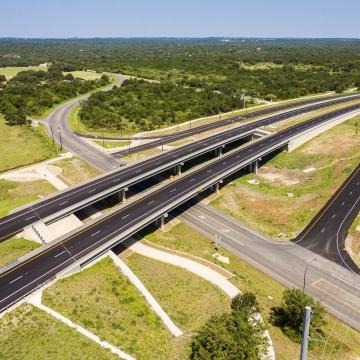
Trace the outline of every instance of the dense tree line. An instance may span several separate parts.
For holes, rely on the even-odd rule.
[[[98,128],[102,127],[125,130],[151,130],[166,125],[179,123],[185,120],[232,110],[243,106],[243,101],[240,95],[236,96],[209,89],[196,89],[179,85],[168,81],[153,83],[137,80],[127,80],[119,87],[115,87],[111,90],[106,92],[98,92],[91,95],[88,100],[83,103],[79,114],[82,121],[91,128]]]
[[[0,111],[5,117],[6,122],[10,125],[19,125],[27,123],[27,117],[38,116],[42,114],[45,110],[65,100],[87,92],[109,83],[109,78],[105,76],[98,80],[88,81],[84,81],[74,78],[71,74],[63,75],[62,68],[58,66],[50,66],[48,71],[36,71],[32,70],[20,72],[6,83],[6,78],[0,78]]]
[[[135,111],[127,106],[121,107],[117,105],[112,109],[106,105],[116,93],[109,93],[104,106],[95,106],[96,113],[91,115],[86,106],[82,112],[83,120],[96,127],[103,126],[97,123],[105,115],[117,116],[108,125],[121,124],[143,128],[153,128],[165,123],[182,121],[184,112],[190,117],[197,115],[210,115],[222,108],[227,109],[244,94],[249,97],[270,100],[280,100],[327,91],[341,92],[348,88],[360,87],[360,41],[355,39],[328,39],[324,40],[290,39],[222,39],[218,38],[198,39],[88,39],[54,40],[0,39],[0,66],[18,66],[37,65],[44,62],[61,63],[64,71],[89,70],[105,71],[122,73],[159,80],[177,90],[170,90],[173,96],[165,98],[171,102],[177,98],[175,91],[185,98],[174,117],[171,104],[164,110],[166,117],[152,101],[150,110],[144,113],[142,100],[148,98],[149,90],[146,84],[137,85],[138,95]],[[212,105],[214,94],[220,94],[221,104]],[[61,82],[61,88],[69,87],[69,97],[73,92],[72,85]],[[196,105],[190,105],[190,96]],[[90,102],[88,108],[94,107]],[[117,94],[122,98],[124,93]],[[60,89],[60,94],[66,90]]]

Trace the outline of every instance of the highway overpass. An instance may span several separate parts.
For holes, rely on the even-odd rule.
[[[116,193],[125,198],[125,192],[131,186],[173,168],[181,173],[181,165],[190,160],[217,149],[220,153],[223,147],[249,136],[260,127],[270,125],[283,120],[332,105],[340,104],[360,98],[360,94],[350,96],[338,98],[281,113],[226,130],[198,141],[187,144],[144,160],[135,164],[119,168],[83,184],[76,186],[30,204],[0,219],[0,241],[4,241],[20,231],[25,227],[38,222],[48,223],[81,209],[111,195]]]
[[[118,207],[89,225],[85,225],[78,230],[71,233],[44,247],[24,261],[0,273],[0,309],[4,309],[61,272],[74,267],[79,267],[156,220],[163,217],[170,211],[207,189],[220,183],[224,178],[253,163],[275,150],[286,147],[288,143],[303,133],[324,125],[342,116],[349,116],[360,112],[360,103],[315,118],[306,122],[291,127],[215,159],[206,165],[181,176],[158,189],[140,197],[126,206]]]

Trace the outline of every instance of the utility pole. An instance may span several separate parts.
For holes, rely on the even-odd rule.
[[[310,306],[306,306],[304,309],[304,324],[302,341],[301,350],[300,360],[307,360],[308,356],[307,355],[308,351],[309,333],[310,327],[310,323],[312,312],[312,310]]]
[[[61,152],[63,150],[62,141],[61,132],[60,127],[58,128],[59,134],[60,148]]]

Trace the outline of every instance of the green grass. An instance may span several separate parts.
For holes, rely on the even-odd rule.
[[[258,175],[249,174],[233,180],[221,189],[221,196],[212,202],[212,206],[245,224],[272,237],[277,237],[282,233],[286,239],[296,236],[303,229],[350,174],[360,161],[360,138],[356,131],[356,123],[360,121],[360,117],[355,117],[327,131],[290,153],[283,152],[268,161]],[[285,182],[277,182],[267,178],[266,174],[278,174],[285,178]],[[302,170],[313,166],[316,170],[305,174]],[[247,183],[251,179],[257,179],[260,184],[254,185]],[[297,180],[297,184],[285,183],[289,180]],[[294,197],[288,197],[286,193],[293,193]]]
[[[46,135],[42,125],[36,128],[32,128],[27,126],[10,126],[5,124],[4,118],[0,115],[0,172],[35,163],[48,159],[54,156],[58,153],[58,149]]]
[[[30,240],[15,238],[12,238],[0,243],[0,268],[14,261],[20,257],[32,251],[41,246],[40,244]]]
[[[48,195],[55,191],[55,189],[52,185],[47,182],[43,180],[32,181],[26,182],[17,182],[0,179],[0,217],[5,216],[10,211],[20,206],[31,202],[36,200],[40,197]]]
[[[87,71],[74,71],[70,72],[64,72],[64,75],[71,73],[74,77],[79,78],[85,80],[95,80],[100,79],[101,75],[101,74],[93,72]]]
[[[269,324],[269,315],[271,307],[280,305],[281,301],[282,293],[285,288],[279,283],[247,263],[239,259],[232,254],[218,247],[204,236],[184,224],[179,224],[167,233],[159,231],[146,236],[147,240],[172,249],[186,252],[213,262],[225,268],[235,274],[236,276],[230,280],[243,291],[250,291],[256,293],[261,309],[261,313],[266,323],[269,327],[270,334],[276,351],[276,356],[278,360],[291,360],[299,357],[300,346],[292,341],[282,333],[280,329]],[[329,355],[326,360],[348,360],[353,359],[360,355],[360,334],[346,325],[336,321],[332,316],[326,315],[327,324],[325,328],[325,334],[328,335],[334,325],[334,331],[330,337],[324,354]],[[315,347],[309,352],[309,359],[314,360],[319,359],[321,355],[323,343],[315,343]],[[216,253],[229,257],[230,264],[225,264],[218,261],[211,256]]]
[[[127,265],[131,268],[161,305],[165,311],[181,330],[191,333],[205,323],[210,316],[231,310],[230,309],[230,298],[214,285],[184,269],[148,258],[138,254],[133,254],[125,260]]]
[[[42,70],[43,71],[47,71],[47,69],[46,67],[34,66],[30,66],[26,67],[4,67],[0,68],[0,75],[5,75],[6,79],[8,80],[17,75],[18,72],[32,70],[38,71]]]
[[[99,145],[103,147],[108,149],[120,147],[124,147],[129,145],[130,143],[130,141],[105,141],[103,142],[102,140],[100,141],[95,140],[94,142]]]
[[[19,72],[24,71],[33,70],[38,71],[42,70],[43,71],[47,71],[47,67],[35,66],[29,66],[27,67],[6,67],[0,68],[0,75],[5,75],[6,79],[8,80],[17,75]],[[96,73],[88,71],[74,71],[70,72],[64,72],[64,75],[71,73],[74,77],[80,78],[84,80],[95,80],[100,78],[101,74]]]
[[[100,175],[100,172],[84,161],[78,158],[74,157],[71,158],[60,160],[53,163],[53,165],[58,166],[63,169],[62,170],[61,176],[65,178],[70,184],[74,185],[86,180],[90,179],[96,176]]]
[[[151,309],[138,291],[121,273],[114,265],[110,259],[106,258],[82,272],[61,280],[44,291],[44,303],[97,335],[101,338],[129,353],[139,359],[169,359],[170,346],[173,338],[161,321]]]
[[[105,360],[114,360],[119,358],[109,351],[102,348],[97,344],[44,312],[27,304],[23,304],[18,308],[4,316],[0,321],[0,359],[23,360],[44,359],[59,360],[69,359],[86,360],[90,359]]]

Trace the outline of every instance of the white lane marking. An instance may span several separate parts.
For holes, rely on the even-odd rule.
[[[9,284],[13,283],[23,277],[23,275],[20,276],[13,280],[9,282]]]
[[[351,196],[353,192],[352,190],[349,194]]]
[[[128,214],[122,217],[122,219],[124,219],[128,217],[130,215]]]
[[[113,180],[113,183],[119,182],[121,179],[115,179],[117,180]]]
[[[170,194],[171,193],[177,190],[176,189],[175,187],[174,189],[170,190]]]
[[[69,202],[67,201],[63,202],[58,205],[60,206],[64,205]]]
[[[92,192],[96,191],[96,187],[95,189],[92,189],[88,191],[88,193],[92,193]]]
[[[335,216],[337,215],[333,214],[332,219],[336,217]]]
[[[345,280],[335,274],[331,274],[331,276],[343,282],[352,287],[360,290],[360,287],[356,286]]]
[[[31,216],[31,217],[25,219],[26,221],[29,220],[33,218],[35,218],[35,216]]]
[[[153,199],[152,201],[148,202],[148,205],[152,204],[154,201]]]
[[[342,202],[341,205],[342,207],[344,204],[344,202]]]
[[[65,253],[66,251],[65,250],[61,252],[54,256],[55,258]]]
[[[92,237],[98,234],[99,232],[100,234],[100,230],[96,232],[89,236],[91,236]]]
[[[194,178],[193,178],[188,181],[191,182],[192,182],[196,179]]]
[[[18,289],[9,295],[4,298],[0,300],[0,303],[4,302],[6,300],[23,289],[34,283],[41,278],[42,278],[51,272],[55,270],[64,264],[74,259],[71,258],[69,259],[68,259],[64,262],[56,266],[45,273],[41,275],[37,278],[33,280],[19,289]]]
[[[322,234],[325,230],[325,226],[321,231]]]

